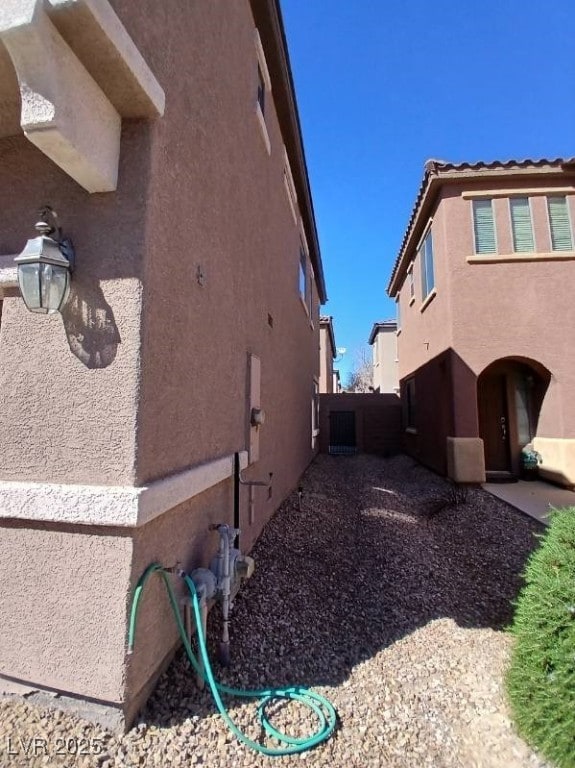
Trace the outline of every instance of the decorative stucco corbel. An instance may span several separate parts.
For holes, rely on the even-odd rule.
[[[21,125],[26,137],[88,192],[108,192],[116,189],[120,148],[121,114],[151,118],[163,114],[164,94],[107,0],[53,0],[45,7],[43,0],[2,0],[0,7],[0,38],[9,53],[18,79],[21,98]]]

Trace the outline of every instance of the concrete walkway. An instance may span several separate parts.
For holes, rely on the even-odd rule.
[[[575,507],[575,492],[564,489],[542,481],[528,481],[520,480],[515,483],[483,483],[483,488],[491,494],[543,523],[547,524],[551,508]]]

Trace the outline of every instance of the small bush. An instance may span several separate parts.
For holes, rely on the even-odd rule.
[[[468,488],[466,485],[459,483],[453,483],[449,488],[447,493],[448,503],[450,507],[458,507],[466,504],[468,500]]]
[[[466,485],[453,483],[443,490],[439,495],[429,499],[423,506],[423,516],[427,518],[434,517],[444,510],[450,508],[456,508],[466,504],[468,499],[468,489]]]
[[[516,639],[506,683],[513,714],[519,732],[536,748],[562,768],[575,768],[575,508],[555,512],[541,545],[530,557],[525,574],[525,585],[518,598],[512,631]]]

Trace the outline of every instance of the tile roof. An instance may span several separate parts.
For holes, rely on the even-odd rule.
[[[424,174],[400,248],[399,252],[396,258],[387,289],[389,295],[403,258],[406,246],[417,219],[423,201],[429,188],[431,179],[440,177],[444,175],[449,178],[459,175],[469,178],[480,178],[484,176],[496,175],[498,171],[505,173],[516,171],[522,174],[532,171],[543,172],[560,172],[564,169],[575,170],[575,157],[565,158],[558,157],[551,159],[535,159],[527,158],[522,160],[514,159],[503,161],[499,160],[455,163],[436,159],[428,159],[424,166]]]

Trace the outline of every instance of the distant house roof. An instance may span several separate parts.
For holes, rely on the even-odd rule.
[[[320,316],[320,328],[322,327],[327,328],[329,336],[332,349],[332,356],[335,360],[336,356],[336,347],[334,330],[333,325],[333,316]]]
[[[575,158],[533,159],[468,163],[470,162],[454,163],[433,159],[428,160],[425,164],[423,177],[400,249],[394,265],[387,289],[389,295],[394,296],[399,288],[408,265],[406,255],[419,235],[421,228],[427,221],[441,185],[449,181],[477,180],[498,177],[509,178],[527,176],[559,176],[568,171],[575,172]]]
[[[396,320],[391,319],[378,322],[374,323],[369,338],[368,342],[371,346],[374,342],[377,334],[380,330],[390,329],[395,330],[397,329],[397,324]]]

